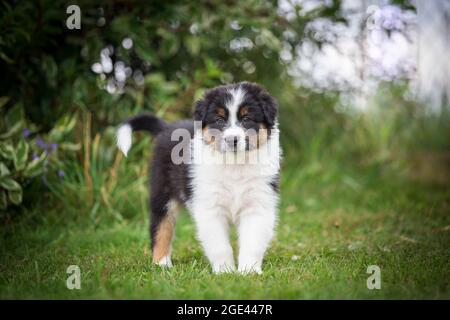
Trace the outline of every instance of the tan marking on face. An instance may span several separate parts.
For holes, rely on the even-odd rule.
[[[203,138],[205,142],[205,143],[209,145],[214,143],[215,139],[215,137],[214,136],[210,134],[208,125],[207,127],[206,125],[202,130],[203,134]]]
[[[226,117],[226,112],[224,108],[222,107],[220,107],[216,109],[217,115],[218,115],[224,118]]]
[[[240,117],[243,117],[249,114],[249,108],[248,106],[244,106],[240,108],[239,113]]]
[[[264,123],[260,123],[259,128],[260,126],[260,128],[258,132],[257,141],[258,147],[259,147],[267,142],[268,138],[268,132],[267,127]]]

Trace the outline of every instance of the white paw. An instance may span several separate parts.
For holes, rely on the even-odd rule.
[[[219,264],[213,265],[213,272],[216,274],[227,273],[231,273],[235,271],[235,267],[234,264],[229,264],[225,263],[223,264]]]
[[[169,268],[173,267],[172,261],[170,256],[165,256],[157,262],[157,265],[164,268]]]
[[[260,266],[254,265],[249,265],[245,264],[247,265],[239,265],[238,270],[239,273],[245,275],[255,274],[255,273],[260,275],[262,274],[262,270]]]

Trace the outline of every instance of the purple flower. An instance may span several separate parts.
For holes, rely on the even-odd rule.
[[[24,128],[26,129],[23,129],[23,137],[27,138],[30,134],[30,130],[28,128]]]
[[[39,147],[43,149],[47,149],[47,145],[41,138],[37,138],[39,139],[36,139],[36,143]]]
[[[35,151],[32,156],[33,161],[34,160],[37,160],[39,157],[37,153]]]
[[[59,171],[58,169],[58,176],[61,178],[63,178],[65,175],[64,171],[60,169]]]
[[[58,144],[56,143],[52,143],[51,146],[51,150],[56,150],[58,146]]]

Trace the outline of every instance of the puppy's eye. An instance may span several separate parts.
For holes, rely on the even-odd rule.
[[[217,125],[218,124],[221,125],[225,123],[225,119],[222,117],[217,117],[215,121]]]
[[[244,123],[250,122],[252,120],[247,116],[244,117],[240,120]]]

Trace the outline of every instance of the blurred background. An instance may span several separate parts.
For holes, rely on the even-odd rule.
[[[129,157],[125,160],[115,147],[115,128],[123,119],[148,110],[169,121],[191,117],[193,103],[207,88],[239,81],[253,81],[263,85],[278,99],[280,107],[281,142],[284,151],[281,199],[282,216],[297,213],[360,208],[377,211],[382,208],[394,211],[392,217],[401,216],[393,202],[394,197],[402,199],[401,213],[411,208],[437,208],[436,216],[417,215],[416,226],[425,220],[435,229],[448,235],[450,194],[450,59],[450,1],[355,0],[205,1],[72,1],[2,1],[0,5],[0,113],[0,214],[3,226],[41,221],[84,221],[96,227],[102,224],[147,219],[147,160],[151,155],[151,137],[137,133]],[[69,29],[67,24],[72,12],[65,12],[70,3],[78,5],[81,12],[81,29]],[[332,226],[341,224],[339,214]],[[401,218],[391,222],[401,226]]]

